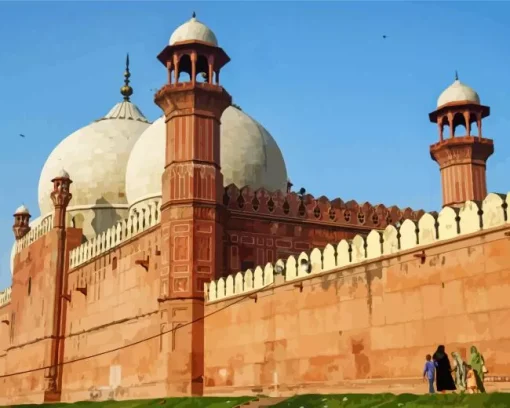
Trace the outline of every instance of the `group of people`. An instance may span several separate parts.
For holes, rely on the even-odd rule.
[[[484,375],[488,373],[483,355],[473,345],[470,350],[469,363],[464,361],[458,352],[452,352],[453,365],[450,364],[450,360],[443,345],[440,345],[432,357],[429,353],[426,357],[426,361],[423,375],[425,380],[428,380],[429,386],[429,393],[435,393],[434,384],[435,380],[437,392],[445,393],[448,391],[456,391],[472,393],[476,393],[485,392],[484,383]]]

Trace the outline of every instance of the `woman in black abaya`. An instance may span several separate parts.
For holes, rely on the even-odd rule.
[[[452,370],[449,359],[445,351],[445,347],[441,344],[437,349],[433,356],[433,360],[436,366],[436,386],[437,392],[455,391],[456,387],[451,373]]]

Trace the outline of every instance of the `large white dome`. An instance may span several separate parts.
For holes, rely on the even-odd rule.
[[[169,40],[169,45],[173,45],[180,42],[196,40],[211,44],[211,45],[218,46],[218,42],[216,37],[212,30],[210,29],[204,24],[197,20],[193,12],[193,17],[188,21],[180,26],[174,31]]]
[[[68,171],[73,182],[71,189],[73,197],[68,209],[77,208],[106,207],[127,204],[125,193],[125,182],[126,166],[131,150],[139,136],[151,125],[137,107],[129,101],[124,101],[114,106],[106,116],[76,131],[59,143],[49,156],[41,172],[39,183],[39,205],[41,214],[45,215],[53,211],[53,206],[50,196],[52,189],[51,180],[64,168]]]
[[[240,188],[248,185],[255,189],[263,187],[271,191],[281,190],[286,192],[287,184],[287,171],[282,154],[276,142],[265,128],[244,112],[230,105],[224,112],[221,118],[221,165],[225,186],[234,183]],[[126,192],[128,203],[132,206],[147,199],[161,196],[161,179],[164,168],[165,160],[166,127],[164,117],[160,117],[140,137],[133,148],[127,165],[126,176]]]
[[[439,97],[437,103],[438,108],[446,104],[454,102],[461,102],[466,101],[471,102],[476,104],[480,104],[480,100],[479,96],[475,90],[463,83],[456,79],[449,87],[445,89]]]

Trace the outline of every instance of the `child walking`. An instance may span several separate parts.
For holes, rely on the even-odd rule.
[[[466,377],[466,386],[468,393],[472,394],[480,392],[478,390],[475,371],[473,369],[471,365],[466,365],[467,372]]]
[[[434,387],[435,371],[435,365],[430,354],[426,354],[426,360],[424,369],[423,376],[424,381],[428,379],[429,387],[429,393],[432,393],[431,394],[435,393]]]

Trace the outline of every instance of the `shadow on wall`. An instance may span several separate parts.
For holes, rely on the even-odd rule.
[[[83,229],[84,222],[85,218],[84,218],[83,214],[79,213],[71,217],[71,224],[72,228]],[[82,240],[81,242],[82,244],[87,241],[85,235],[82,234]]]
[[[111,203],[103,198],[97,200],[95,204],[102,207],[93,209],[94,216],[91,222],[91,225],[96,235],[98,235],[104,232],[108,229],[123,219],[118,213],[116,208],[111,207]]]

